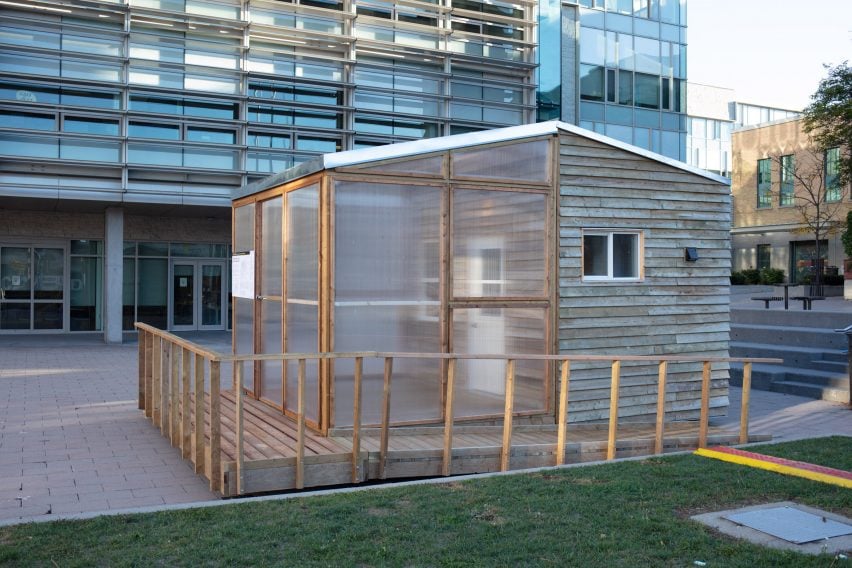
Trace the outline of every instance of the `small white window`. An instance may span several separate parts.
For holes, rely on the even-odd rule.
[[[588,230],[583,233],[583,279],[593,281],[615,280],[624,281],[635,281],[642,279],[641,252],[641,232],[635,231],[620,231]]]

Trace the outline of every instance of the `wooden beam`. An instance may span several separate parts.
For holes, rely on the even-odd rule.
[[[204,381],[204,359],[202,355],[194,354],[194,377],[195,381],[194,418],[195,419],[193,432],[194,440],[194,470],[196,474],[200,473],[204,471],[205,442],[204,429],[205,416],[204,407],[205,398]]]
[[[138,380],[138,409],[143,410],[145,409],[145,379],[146,373],[145,340],[147,333],[140,329],[137,334],[138,342],[137,362]]]
[[[698,448],[705,448],[707,444],[707,439],[709,419],[709,405],[710,393],[711,371],[711,363],[708,361],[704,361],[703,366],[701,392],[701,403]]]
[[[159,426],[160,422],[161,397],[162,365],[161,341],[160,337],[152,334],[152,396],[151,411],[149,416],[155,426]]]
[[[160,409],[160,429],[162,434],[168,438],[168,429],[169,411],[168,400],[170,392],[169,387],[170,387],[168,378],[170,373],[169,356],[169,350],[168,346],[171,345],[166,341],[160,341],[161,362],[160,377],[160,396],[161,400]]]
[[[241,386],[235,389],[235,446],[237,475],[236,484],[238,496],[244,492],[244,401],[244,390]],[[239,385],[243,384],[244,362],[237,362],[235,365],[235,376]]]
[[[189,459],[191,452],[191,428],[190,415],[191,411],[190,404],[191,385],[190,381],[191,367],[191,352],[187,349],[182,347],[182,373],[181,414],[181,451],[183,459]]]
[[[501,471],[508,471],[510,466],[510,461],[512,434],[514,387],[515,363],[515,359],[507,359],[505,369],[505,402],[503,432],[501,452]]]
[[[457,360],[453,358],[448,361],[447,370],[446,390],[444,412],[444,430],[442,475],[447,476],[451,475],[452,471],[452,453],[454,410],[455,376]]]
[[[743,378],[741,400],[741,409],[740,424],[739,443],[744,444],[748,442],[749,432],[749,413],[752,367],[752,362],[745,362],[743,368]]]
[[[659,454],[663,453],[664,445],[665,404],[668,361],[662,361],[659,363],[658,380],[658,394],[656,420],[655,441],[655,445],[654,450],[655,454]]]
[[[221,363],[218,361],[211,361],[210,366],[210,464],[208,477],[210,485],[210,490],[219,492],[222,490],[221,477],[221,420],[220,405],[221,401],[220,396],[220,371]]]
[[[304,459],[305,437],[305,393],[306,359],[299,359],[298,364],[297,406],[297,436],[296,459],[296,489],[304,489]]]
[[[169,374],[169,380],[171,389],[170,400],[170,439],[172,447],[179,447],[180,443],[180,425],[179,421],[180,399],[180,376],[179,353],[180,347],[174,344],[170,345],[171,370]]]
[[[360,466],[360,435],[361,421],[362,387],[363,357],[356,357],[354,361],[355,369],[354,367],[353,416],[352,455],[352,482],[357,483],[361,481]]]
[[[389,435],[390,410],[391,390],[391,381],[393,361],[393,357],[386,357],[384,364],[384,376],[383,397],[380,448],[379,475],[380,479],[386,479],[386,469]]]
[[[567,408],[570,368],[570,360],[565,359],[562,363],[561,368],[558,418],[557,433],[557,442],[555,450],[555,465],[562,465],[564,461],[565,445],[567,421]]]
[[[615,458],[616,454],[616,446],[618,422],[619,388],[620,390],[620,374],[621,360],[613,360],[611,370],[611,388],[607,452],[607,460],[611,460]]]
[[[146,361],[145,394],[145,416],[149,418],[152,416],[153,407],[154,363],[154,351],[153,346],[154,338],[153,334],[145,332],[145,357]]]

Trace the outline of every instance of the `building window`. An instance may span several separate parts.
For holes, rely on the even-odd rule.
[[[757,208],[767,208],[771,207],[771,161],[769,158],[758,160],[757,185]]]
[[[790,206],[794,205],[794,183],[795,157],[792,155],[786,155],[781,157],[781,178],[779,206]]]
[[[642,274],[641,265],[641,232],[630,232],[599,231],[594,230],[583,232],[583,279],[592,281],[599,280],[639,280]]]
[[[758,244],[757,247],[757,269],[759,270],[766,269],[770,268],[771,262],[771,245],[767,244]]]
[[[842,196],[842,192],[839,180],[839,167],[840,159],[839,148],[830,148],[825,153],[825,186],[826,190],[824,199],[828,202],[833,202],[840,201]]]

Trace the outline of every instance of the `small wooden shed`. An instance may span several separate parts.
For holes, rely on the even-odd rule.
[[[240,189],[233,200],[234,298],[234,348],[236,354],[370,351],[420,353],[692,355],[727,357],[729,337],[730,190],[726,179],[563,122],[549,122],[330,154]],[[445,387],[442,360],[406,358],[394,362],[393,425],[441,422]],[[352,426],[353,365],[352,360],[307,362],[307,424],[321,433]],[[455,388],[455,420],[493,420],[503,415],[503,360],[459,360]],[[553,422],[556,387],[552,362],[519,360],[515,375],[514,414],[534,422]],[[607,417],[610,364],[573,366],[569,411],[571,421],[593,421]],[[243,375],[245,392],[288,414],[295,410],[296,369],[278,361],[259,361]],[[655,413],[657,366],[638,363],[622,367],[620,417],[638,419]],[[668,368],[667,411],[670,419],[697,417],[701,386],[701,364],[680,363]],[[380,422],[382,363],[364,361],[362,421],[366,425]],[[710,408],[727,407],[727,367],[714,368]]]

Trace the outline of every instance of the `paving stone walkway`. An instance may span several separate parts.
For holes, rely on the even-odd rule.
[[[14,340],[0,336],[0,521],[63,514],[167,505],[216,499],[200,476],[196,476],[180,455],[137,409],[136,345],[108,346],[95,340],[47,339]],[[767,392],[752,391],[751,432],[772,434],[781,440],[839,434],[852,436],[852,411],[844,405]],[[731,389],[731,416],[713,422],[739,424],[739,389]],[[214,336],[212,346],[219,349],[228,342]]]

